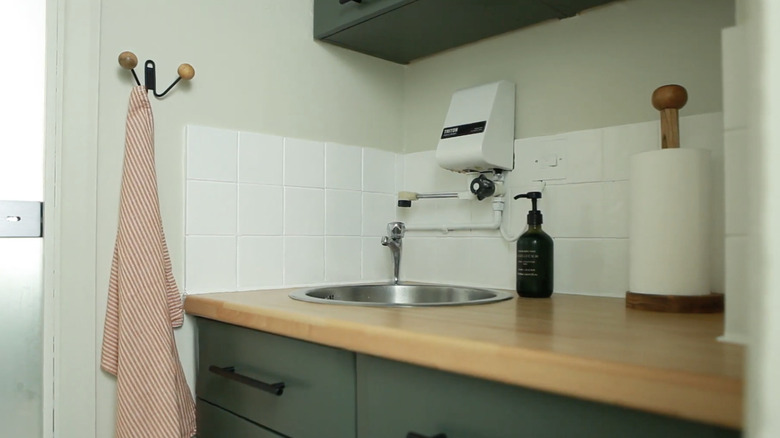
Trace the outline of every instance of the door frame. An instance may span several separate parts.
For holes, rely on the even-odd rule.
[[[96,294],[95,257],[96,251],[98,111],[101,0],[46,0],[47,14],[47,51],[44,220],[44,319],[43,414],[44,438],[95,438],[96,420],[96,379],[98,356],[96,333]]]

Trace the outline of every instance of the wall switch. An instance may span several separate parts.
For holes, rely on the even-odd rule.
[[[547,138],[542,138],[526,143],[518,153],[517,159],[525,161],[523,168],[529,173],[524,177],[534,181],[562,180],[566,178],[566,162],[565,157],[568,146],[568,140],[564,137],[549,137]]]

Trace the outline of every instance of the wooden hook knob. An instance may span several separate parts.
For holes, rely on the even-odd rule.
[[[687,104],[688,96],[686,89],[679,85],[666,85],[656,89],[653,93],[652,98],[652,103],[655,108],[660,111],[661,123],[661,145],[663,149],[680,147],[678,110]]]
[[[195,74],[194,68],[189,64],[185,63],[179,66],[177,72],[180,77],[185,80],[189,80],[193,78]]]
[[[120,66],[124,68],[129,70],[135,68],[138,63],[138,59],[135,54],[129,51],[125,51],[119,54],[118,59]]]

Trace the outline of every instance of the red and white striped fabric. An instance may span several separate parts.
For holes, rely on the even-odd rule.
[[[154,157],[153,118],[145,87],[137,86],[131,92],[126,128],[126,142],[120,200],[119,225],[112,262],[105,327],[102,347],[101,368],[117,377],[117,399],[116,438],[191,438],[195,433],[195,405],[184,376],[172,330],[183,323],[182,300],[173,275],[160,215]]]

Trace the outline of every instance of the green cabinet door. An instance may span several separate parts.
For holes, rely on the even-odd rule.
[[[197,396],[201,399],[285,436],[296,438],[355,438],[355,355],[351,352],[253,330],[198,317],[198,373],[196,387]],[[284,383],[285,387],[279,394],[258,382],[270,384]]]
[[[283,438],[282,436],[272,432],[258,425],[248,421],[209,403],[199,399],[197,403],[197,438]]]
[[[409,432],[432,437],[443,433],[448,438],[611,438],[738,438],[740,432],[594,402],[585,401],[386,360],[359,354],[357,360],[358,438],[405,438]]]
[[[341,2],[337,0],[314,0],[314,37],[339,46],[402,64],[455,47],[534,24],[546,20],[571,16],[587,8],[615,0],[369,0]]]

